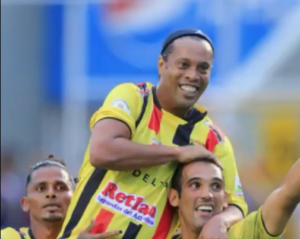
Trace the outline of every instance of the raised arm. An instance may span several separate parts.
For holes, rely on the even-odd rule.
[[[123,84],[118,86],[110,92],[103,105],[94,115],[91,120],[91,126],[92,132],[90,146],[90,162],[93,166],[113,170],[123,171],[132,170],[138,168],[149,167],[158,165],[172,161],[182,161],[208,155],[210,153],[203,147],[197,146],[175,147],[160,145],[147,145],[136,143],[131,140],[136,130],[135,123],[141,111],[142,103],[142,97],[138,92],[138,88],[131,84]]]
[[[297,206],[300,202],[300,159],[298,159],[288,173],[282,186],[276,190],[269,196],[265,202],[262,207],[262,217],[265,227],[266,231],[271,235],[276,236],[282,234],[289,220]]]

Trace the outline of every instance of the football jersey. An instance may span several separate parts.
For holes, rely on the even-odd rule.
[[[257,211],[253,212],[250,214],[244,219],[240,221],[230,228],[229,232],[228,233],[229,239],[278,239],[282,236],[281,235],[275,236],[270,235],[266,230],[263,222],[261,208]]]
[[[244,219],[240,221],[230,228],[228,232],[228,238],[231,239],[278,239],[282,236],[281,235],[277,236],[273,236],[269,234],[266,230],[264,226],[263,219],[262,221],[261,209],[250,214]],[[175,239],[182,239],[181,235],[177,235],[172,238]]]
[[[1,239],[35,239],[30,228],[21,228],[18,230],[15,229],[10,227],[8,227],[1,230]]]
[[[82,230],[88,226],[91,218],[95,218],[95,226],[92,232],[99,233],[111,230],[123,230],[122,234],[116,237],[124,239],[162,239],[171,238],[178,225],[178,219],[168,201],[168,193],[171,179],[177,165],[176,161],[151,167],[126,171],[116,171],[94,168],[89,161],[90,147],[88,145],[83,163],[79,172],[79,182],[72,198],[62,230],[59,237],[75,239]],[[206,110],[197,106],[191,109],[186,119],[182,119],[162,109],[156,96],[156,87],[148,83],[136,85],[129,83],[116,86],[108,95],[103,105],[92,117],[90,123],[90,130],[100,120],[111,118],[121,121],[128,126],[131,132],[131,140],[140,144],[153,145],[183,146],[191,144],[202,144],[215,153],[224,165],[224,173],[229,203],[236,205],[247,215],[247,206],[244,200],[231,145],[229,141],[217,128],[207,116]]]

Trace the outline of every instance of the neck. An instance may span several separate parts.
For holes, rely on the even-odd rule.
[[[172,97],[169,97],[169,95],[165,93],[165,91],[161,88],[158,86],[157,85],[156,93],[159,103],[163,109],[172,114],[180,118],[185,118],[190,109],[191,108],[183,108],[175,107],[173,101]]]
[[[181,233],[181,239],[197,239],[199,236],[201,232],[200,230],[200,232],[196,232],[192,229],[187,226],[184,220],[183,221],[181,217],[179,217]]]
[[[32,232],[33,236],[37,239],[56,239],[58,236],[63,223],[63,220],[56,222],[46,222],[36,221],[33,219],[31,219],[31,225],[30,225]]]

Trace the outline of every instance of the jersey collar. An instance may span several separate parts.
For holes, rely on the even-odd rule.
[[[197,106],[196,107],[192,107],[189,111],[185,119],[183,120],[186,120],[188,124],[194,124],[202,120],[207,115],[207,111],[204,108]],[[155,106],[160,110],[162,109],[162,108],[158,100],[156,92],[156,86],[153,86],[152,89],[152,93]]]

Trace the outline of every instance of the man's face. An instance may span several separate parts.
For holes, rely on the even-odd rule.
[[[213,57],[213,50],[209,43],[203,39],[184,37],[178,39],[173,42],[173,50],[165,62],[161,56],[159,59],[158,68],[159,66],[159,73],[161,77],[159,86],[165,88],[167,93],[171,97],[178,108],[188,108],[194,105],[205,90],[209,82]]]
[[[72,184],[70,181],[68,173],[64,170],[58,167],[52,166],[48,166],[37,169],[33,172],[31,176],[31,180],[27,187],[27,196],[22,199],[22,206],[23,210],[29,212],[33,218],[37,220],[41,220],[49,222],[53,222],[65,220],[64,219],[73,193]]]
[[[178,207],[179,218],[182,224],[194,232],[199,233],[207,221],[215,215],[221,213],[227,205],[226,194],[224,188],[223,178],[221,169],[212,163],[204,162],[194,162],[185,166],[182,172],[182,189],[180,197],[175,189],[171,189],[169,196],[169,200],[172,206]]]

